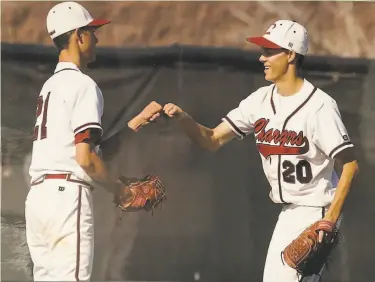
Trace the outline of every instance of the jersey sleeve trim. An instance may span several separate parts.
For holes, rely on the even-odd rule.
[[[101,130],[101,134],[103,131],[102,127],[100,123],[92,122],[91,123],[87,123],[82,125],[78,127],[74,130],[74,134],[76,134],[81,131],[85,130],[89,128],[97,128]]]
[[[247,135],[239,129],[233,122],[230,118],[226,116],[226,117],[223,118],[223,121],[226,121],[231,128],[237,136],[241,139],[242,139]]]
[[[329,154],[329,157],[333,159],[337,154],[345,149],[350,147],[354,147],[354,145],[350,142],[349,141],[344,143],[343,143],[334,148]]]

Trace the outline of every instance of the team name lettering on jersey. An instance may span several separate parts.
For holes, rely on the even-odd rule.
[[[269,122],[269,119],[261,118],[255,122],[254,127],[254,132],[258,150],[266,159],[271,155],[296,155],[305,154],[309,149],[309,143],[307,138],[302,131],[297,132],[293,130],[289,130],[283,129],[280,133],[280,130],[271,128],[266,130],[266,128]],[[275,145],[271,145],[272,142]]]
[[[347,131],[342,121],[336,102],[329,95],[304,79],[304,83],[298,94],[285,99],[276,92],[275,85],[263,86],[241,101],[237,108],[232,109],[223,119],[233,131],[239,140],[243,140],[245,136],[253,134],[258,151],[261,157],[262,165],[266,177],[271,187],[270,198],[277,203],[292,203],[298,205],[314,205],[325,206],[331,203],[338,179],[333,177],[334,173],[335,156],[341,151],[354,146],[351,142]]]

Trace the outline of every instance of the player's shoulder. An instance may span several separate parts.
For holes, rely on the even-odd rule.
[[[257,98],[263,98],[267,96],[271,93],[272,93],[273,89],[275,88],[275,84],[271,84],[259,88],[250,95],[252,95]]]
[[[317,106],[317,110],[319,110],[323,108],[328,108],[335,109],[338,107],[337,104],[336,100],[326,92],[323,90],[317,87],[312,99]]]
[[[86,83],[90,83],[96,85],[96,83],[94,79],[88,75],[84,73],[80,72],[79,74],[80,74],[82,80]]]
[[[75,70],[65,70],[61,72],[57,72],[48,79],[45,84],[53,88],[53,87],[61,89],[64,88],[65,92],[68,89],[70,93],[79,92],[83,90],[88,88],[97,89],[99,88],[97,84],[89,75],[85,74],[80,71]]]
[[[249,94],[244,100],[252,103],[259,103],[261,104],[272,92],[275,86],[275,84],[269,84],[271,85],[263,86],[261,87]]]
[[[82,83],[84,86],[97,88],[99,89],[98,85],[97,84],[94,79],[89,76],[89,75],[82,73],[81,74]]]
[[[74,80],[77,86],[82,87],[97,87],[97,83],[88,75],[79,71],[73,71],[73,70],[69,72],[64,73],[67,75],[70,75]]]

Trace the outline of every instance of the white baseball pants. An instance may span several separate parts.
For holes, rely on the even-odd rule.
[[[293,240],[297,238],[299,234],[314,222],[323,218],[327,208],[317,207],[298,206],[291,204],[283,207],[280,213],[270,242],[265,264],[263,278],[263,282],[316,282],[320,281],[320,275],[315,275],[302,278],[296,271],[283,262],[282,257],[282,252]],[[341,216],[336,226],[340,228],[342,218]]]
[[[92,193],[90,187],[62,179],[48,179],[39,184],[32,186],[28,194],[25,204],[26,230],[27,241],[30,253],[34,266],[33,273],[34,281],[86,281],[90,280],[92,271],[94,247],[94,230]]]

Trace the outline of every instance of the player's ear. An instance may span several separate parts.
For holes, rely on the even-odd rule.
[[[297,58],[297,53],[293,51],[290,51],[289,54],[289,59],[288,57],[289,63],[295,62]]]
[[[69,40],[72,44],[72,42],[77,43],[78,43],[78,39],[77,30],[74,30],[70,36]]]
[[[83,30],[78,28],[78,29],[75,30],[74,35],[74,36],[78,43],[83,44]]]
[[[289,51],[288,54],[288,61],[289,63],[293,63],[296,59],[296,52],[292,51]]]

